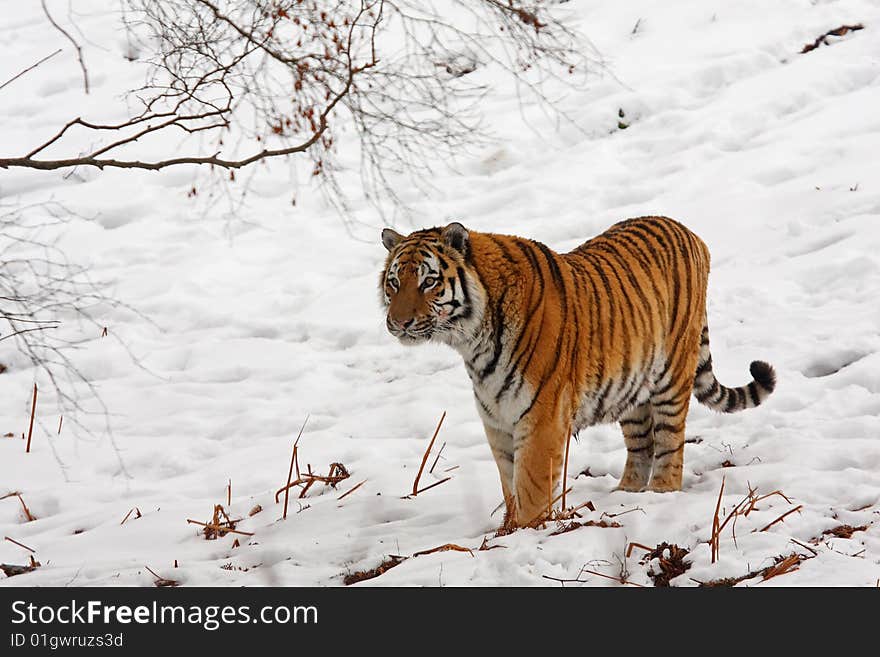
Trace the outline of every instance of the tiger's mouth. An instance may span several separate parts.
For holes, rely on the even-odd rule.
[[[386,326],[389,332],[400,340],[403,344],[411,344],[430,341],[436,331],[436,327],[432,321],[427,320],[412,325],[405,328],[395,325],[391,321],[386,321]]]

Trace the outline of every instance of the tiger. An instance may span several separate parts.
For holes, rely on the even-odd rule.
[[[386,227],[380,237],[388,252],[379,281],[387,330],[404,345],[432,342],[447,344],[462,355],[484,431],[499,472],[506,511],[503,528],[531,527],[546,516],[563,474],[563,451],[567,459],[570,436],[596,424],[619,422],[628,455],[616,490],[668,492],[681,490],[686,417],[691,395],[712,410],[729,413],[760,406],[777,385],[774,368],[763,360],[750,363],[751,383],[733,388],[722,385],[714,375],[707,320],[706,300],[710,258],[707,245],[684,225],[668,217],[648,216],[624,220],[563,255],[533,239],[467,230],[460,222],[416,231],[406,236]]]

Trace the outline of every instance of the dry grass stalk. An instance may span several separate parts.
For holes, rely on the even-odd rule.
[[[798,505],[798,506],[790,510],[783,514],[775,520],[763,527],[759,532],[763,532],[765,531],[774,525],[784,520],[784,518],[791,514],[795,512],[799,512],[803,505]]]
[[[419,493],[418,484],[424,468],[436,438],[438,434],[446,415],[446,410],[442,414],[442,415],[430,442],[423,456],[423,458],[413,484],[411,496],[415,496]]]
[[[794,541],[812,552],[814,556],[808,556],[794,553],[787,556],[781,556],[776,557],[772,566],[767,567],[751,571],[741,576],[724,578],[702,582],[696,580],[692,580],[698,583],[700,587],[732,587],[743,581],[748,580],[761,575],[762,581],[797,570],[799,565],[804,561],[814,558],[818,553],[807,546]]]
[[[545,529],[548,523],[554,522],[558,523],[582,517],[580,511],[585,508],[595,512],[595,507],[591,501],[585,502],[575,507],[558,509],[554,509],[553,505],[558,501],[566,494],[572,491],[574,487],[569,487],[554,498],[549,499],[544,513],[525,526],[526,528],[537,529]],[[500,537],[508,535],[516,531],[519,527],[513,524],[507,517],[507,522],[500,527],[495,533],[495,537]],[[505,501],[495,509],[505,506]]]
[[[505,548],[508,546],[500,545],[489,545],[488,541],[488,537],[484,536],[483,541],[477,551],[486,551],[499,548]]]
[[[588,569],[584,567],[579,573],[577,578],[559,578],[546,575],[542,575],[542,578],[559,582],[564,586],[565,583],[587,583],[589,580],[580,579],[580,574],[587,573],[615,581],[621,584],[645,588],[643,585],[633,582],[621,577],[612,576]]]
[[[785,557],[778,557],[775,564],[762,572],[762,581],[797,570],[801,562],[808,558],[796,553],[793,553]]]
[[[34,382],[33,395],[32,408],[26,446],[26,453],[30,452],[32,434],[34,421],[36,401],[37,401],[37,384]]]
[[[25,549],[32,553],[36,553],[34,549],[27,546],[8,536],[5,536],[3,539]]]
[[[622,525],[616,522],[609,522],[604,520],[594,521],[578,522],[573,520],[566,524],[566,523],[560,520],[558,529],[550,534],[552,536],[563,534],[584,527],[616,528],[620,528]]]
[[[584,568],[580,571],[583,573],[587,573],[602,577],[616,581],[621,584],[634,586],[642,588],[645,588],[645,586],[628,580],[628,579],[621,577],[616,577],[604,574],[599,572]]]
[[[641,507],[636,506],[636,507],[621,512],[613,513],[603,512],[602,517],[614,518],[631,513],[638,511],[645,513]]]
[[[297,479],[299,479],[299,469],[297,459],[298,442],[309,419],[310,415],[307,416],[294,443],[290,467],[287,480],[287,484],[284,489],[285,495],[283,511],[283,519],[286,519],[288,506],[289,494],[289,490],[291,486],[291,481],[295,463],[296,465],[297,475]],[[278,502],[278,493],[276,493],[275,501]]]
[[[59,424],[58,428],[57,435],[60,435],[62,427],[63,421],[63,415],[61,415],[59,419]]]
[[[630,542],[627,548],[625,555],[628,559],[630,557],[634,548],[639,548],[647,552],[651,552],[655,549],[645,545],[634,542]]]
[[[720,551],[720,537],[725,527],[732,521],[733,540],[736,546],[736,535],[735,531],[737,519],[741,516],[747,516],[753,511],[757,510],[757,503],[774,496],[779,496],[791,505],[791,500],[779,489],[763,495],[758,495],[756,488],[749,487],[747,494],[734,506],[721,523],[719,515],[721,499],[724,488],[724,478],[722,482],[713,520],[712,534],[709,541],[712,553],[712,564],[718,559]],[[799,506],[787,512],[759,531],[765,530],[791,513],[803,507]]]
[[[446,442],[444,442],[441,447],[437,454],[435,459],[432,464],[431,468],[429,470],[429,474],[432,474],[439,460],[446,445]]]
[[[253,536],[253,533],[236,530],[236,526],[240,519],[233,520],[228,515],[222,505],[214,505],[214,509],[211,522],[207,523],[190,519],[186,519],[188,523],[202,526],[206,540],[215,540],[229,533],[232,533],[249,536]]]
[[[154,585],[157,587],[175,587],[179,586],[179,582],[180,581],[162,577],[153,571],[149,566],[145,566],[146,570],[148,570],[155,578]]]
[[[449,472],[457,469],[461,466],[458,465],[454,465],[456,466],[452,466],[444,470],[444,472]]]
[[[451,543],[449,543],[427,550],[417,552],[412,555],[414,557],[422,556],[434,553],[446,551],[454,551],[467,552],[473,557],[475,556],[470,548]]]
[[[414,492],[412,496],[415,496],[419,494],[442,484],[452,479],[452,477],[450,476],[422,488]],[[410,495],[406,497],[411,497]]]
[[[816,550],[809,546],[793,538],[789,541],[793,542],[799,546],[804,548],[809,551],[815,556],[819,555],[818,554]]]
[[[191,519],[187,519],[188,524],[195,524],[204,527],[204,532],[207,539],[212,540],[219,536],[223,536],[229,533],[233,533],[248,536],[253,536],[254,532],[247,532],[224,526],[198,521]]]
[[[564,496],[567,492],[571,492],[574,487],[570,487],[566,490],[564,489],[560,494],[555,497],[551,497],[552,491],[548,489],[548,503],[544,513],[526,526],[535,529],[541,529],[545,528],[547,523],[551,522],[568,520],[574,517],[580,517],[578,510],[584,507],[592,506],[592,502],[587,502],[574,509],[565,509],[555,510],[552,506]]]
[[[566,501],[566,497],[565,484],[567,481],[567,476],[569,457],[569,452],[571,437],[569,434],[566,444],[565,454],[564,458],[563,479],[563,492],[562,496],[561,505],[563,509],[567,508]]]
[[[248,514],[249,518],[261,512],[262,510],[262,506],[258,504],[252,508]]]
[[[122,525],[128,520],[132,513],[133,512],[137,513],[133,519],[138,519],[142,517],[142,515],[138,507],[133,507],[126,515],[121,522],[120,525]]]
[[[343,499],[355,491],[363,485],[367,480],[365,479],[347,491],[337,498],[337,502],[338,501]]]
[[[347,586],[377,577],[406,560],[406,557],[397,555],[391,555],[377,567],[369,570],[359,571],[346,575],[343,579],[343,583]]]
[[[24,501],[20,493],[15,493],[20,502],[25,516],[27,521],[30,522],[36,520],[36,518],[31,512]]]
[[[759,496],[755,496],[756,489],[750,489],[749,497],[752,498],[748,507],[742,515],[747,516],[751,511],[756,510],[757,503],[773,496],[778,496],[783,498],[787,503],[792,504],[792,502],[781,490],[776,490],[764,495]]]
[[[720,534],[719,521],[719,517],[721,502],[726,478],[722,477],[722,481],[713,517],[712,528],[712,534],[710,542],[711,554],[711,563],[715,563],[719,555],[719,538]]]
[[[231,506],[231,477],[228,481],[227,494],[227,506]]]
[[[298,496],[300,499],[304,498],[309,489],[316,483],[323,483],[335,488],[338,483],[350,477],[350,474],[345,466],[341,463],[334,462],[330,466],[329,474],[325,476],[314,474],[311,470],[311,465],[307,466],[307,473],[303,475],[298,476],[296,480],[292,481],[275,493],[275,502],[278,503],[281,493],[285,493],[285,512],[289,491],[293,486],[303,486]]]

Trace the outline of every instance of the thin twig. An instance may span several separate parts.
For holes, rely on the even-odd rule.
[[[34,421],[35,409],[37,398],[37,385],[35,382],[34,385],[32,407],[32,412],[31,412],[29,429],[27,438],[26,453],[30,453],[31,440],[33,428]]]
[[[33,549],[15,540],[8,536],[3,537],[5,540],[10,542],[31,552],[32,553],[37,552]]]
[[[341,500],[346,497],[352,493],[364,484],[367,480],[365,479],[338,497],[337,501]]]
[[[761,529],[758,533],[763,532],[782,520],[789,515],[795,512],[799,512],[803,505],[798,505],[798,506],[788,511],[775,520],[770,523]]]
[[[569,434],[566,444],[566,448],[565,452],[562,484],[563,492],[562,496],[561,505],[562,509],[566,509],[566,493],[565,488],[567,480],[567,475],[569,456],[569,450],[571,438],[571,434]]]
[[[713,518],[711,544],[711,563],[714,564],[719,556],[719,516],[721,503],[725,482],[725,478],[723,476],[720,489]]]
[[[432,474],[441,456],[442,452],[445,448],[446,444],[446,442],[444,442],[439,450],[435,459],[432,464],[431,468],[429,470],[429,474]]]
[[[790,540],[800,546],[810,551],[814,556],[818,556],[818,552],[810,546],[806,545],[795,539],[791,538]]]
[[[626,551],[626,556],[628,559],[631,555],[634,548],[639,548],[647,552],[651,553],[655,549],[640,543],[631,542],[628,547]]]
[[[54,52],[44,57],[30,66],[24,69],[14,76],[2,84],[0,84],[0,90],[27,73],[61,52],[63,50],[59,48]]]
[[[423,456],[421,464],[414,481],[412,491],[412,496],[416,496],[418,493],[418,484],[433,445],[441,427],[446,415],[446,411],[444,411],[430,442]]]
[[[434,548],[417,552],[412,555],[414,557],[422,556],[443,551],[456,551],[467,552],[473,557],[475,556],[470,548],[465,547],[455,544],[449,543]]]
[[[414,497],[419,494],[446,482],[453,478],[451,476],[446,478],[445,478],[434,483],[430,485],[420,489],[413,494]]]
[[[122,525],[128,520],[132,513],[132,512],[136,512],[135,520],[143,516],[142,515],[138,507],[133,507],[125,516],[119,525]]]
[[[36,519],[31,513],[29,509],[23,499],[20,493],[17,496],[23,508],[24,513],[26,518],[28,522],[34,521]]]
[[[310,413],[306,418],[295,441],[287,480],[287,486],[284,491],[285,493],[283,511],[283,519],[286,519],[288,507],[289,493],[294,466],[297,461],[296,455],[297,457],[298,442],[309,419]],[[276,503],[277,501],[277,492],[276,494]]]
[[[81,47],[72,36],[55,21],[51,15],[46,4],[45,0],[41,0],[41,4],[44,12],[47,18],[52,25],[67,38],[77,51],[77,57],[82,70],[85,94],[89,94],[90,89],[88,73],[84,61]]]

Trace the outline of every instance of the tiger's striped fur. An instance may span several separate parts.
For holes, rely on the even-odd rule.
[[[666,217],[643,217],[624,221],[566,254],[558,254],[540,243],[525,238],[467,231],[460,223],[415,232],[406,237],[386,228],[381,238],[389,252],[380,282],[388,330],[405,343],[433,340],[449,344],[463,356],[480,416],[500,474],[509,526],[526,526],[542,516],[559,483],[566,444],[571,434],[596,423],[620,422],[628,455],[618,489],[626,490],[676,491],[681,489],[685,422],[691,393],[713,410],[732,412],[760,405],[775,388],[773,367],[758,360],[751,364],[752,383],[734,389],[721,385],[713,375],[705,307],[710,258],[706,245],[683,225]]]

